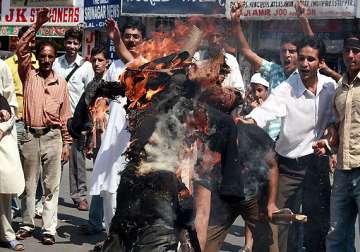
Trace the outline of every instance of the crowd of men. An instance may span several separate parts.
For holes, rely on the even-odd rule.
[[[216,120],[211,122],[221,138],[213,151],[220,153],[221,162],[216,164],[206,178],[195,178],[186,184],[192,192],[195,204],[193,225],[195,230],[197,249],[206,252],[219,251],[231,226],[239,215],[246,223],[244,247],[239,251],[322,252],[355,252],[355,223],[360,207],[360,138],[360,33],[355,32],[345,36],[342,55],[347,71],[342,75],[329,68],[325,62],[326,48],[324,42],[313,33],[303,5],[297,5],[296,9],[304,34],[300,39],[283,38],[280,47],[280,65],[263,58],[251,49],[244,34],[240,19],[243,3],[234,4],[231,14],[232,37],[236,38],[240,53],[252,64],[255,72],[248,86],[244,84],[236,57],[225,51],[222,30],[208,34],[208,47],[194,54],[194,62],[217,56],[213,52],[220,52],[224,57],[227,70],[216,88],[210,88],[199,100]],[[79,53],[83,33],[77,29],[67,30],[64,39],[65,54],[57,58],[56,47],[49,41],[39,43],[35,46],[36,33],[48,20],[48,9],[40,11],[34,24],[19,30],[16,54],[0,64],[0,244],[17,252],[25,249],[21,240],[31,237],[35,227],[35,217],[42,218],[42,244],[47,245],[55,244],[59,190],[63,166],[69,161],[70,196],[79,211],[89,211],[88,224],[80,227],[81,231],[89,235],[100,233],[105,229],[109,236],[102,251],[160,251],[153,241],[156,237],[146,240],[152,247],[131,242],[125,246],[127,250],[117,250],[111,245],[112,236],[118,228],[120,210],[115,208],[122,196],[116,193],[121,178],[118,174],[125,169],[126,160],[123,155],[131,138],[127,113],[124,107],[128,100],[122,95],[110,102],[110,110],[102,122],[97,122],[97,141],[92,151],[86,150],[83,140],[67,122],[83,116],[76,113],[85,97],[84,92],[91,92],[97,82],[117,82],[128,64],[140,57],[138,48],[145,39],[145,26],[137,20],[131,20],[119,29],[116,22],[111,18],[106,21],[107,34],[114,42],[120,59],[109,64],[108,53],[103,46],[93,47],[89,63]],[[308,223],[301,225],[289,223],[278,225],[271,224],[273,215],[286,207],[296,213],[303,213],[308,216]],[[185,251],[186,237],[180,234],[163,246],[161,251]],[[21,226],[15,233],[12,227],[13,210],[19,208],[17,197],[21,202]],[[94,167],[88,188],[84,158],[94,158]],[[225,95],[237,97],[235,104],[217,103]],[[92,195],[90,206],[87,200],[88,194]],[[334,174],[334,182],[330,182],[330,174]]]

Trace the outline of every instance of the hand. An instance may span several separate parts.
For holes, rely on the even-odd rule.
[[[319,65],[319,69],[320,73],[325,74],[323,75],[327,75],[330,71],[330,68],[329,68],[324,60],[320,61]]]
[[[338,136],[337,131],[334,125],[329,126],[326,130],[324,135],[328,141],[329,145],[333,147],[333,146],[337,146],[338,142]]]
[[[303,3],[299,1],[300,2],[296,2],[294,6],[296,13],[297,17],[301,20],[306,20],[308,18],[307,13],[307,8]]]
[[[70,153],[69,152],[69,147],[67,144],[63,146],[61,157],[61,161],[63,165],[68,162]]]
[[[48,8],[44,8],[38,12],[36,22],[36,26],[39,28],[44,24],[49,21],[49,17],[48,15],[50,10]]]
[[[236,2],[234,2],[233,6],[231,8],[231,13],[230,11],[231,19],[234,23],[240,23],[240,18],[242,14],[242,11],[245,5],[245,1],[243,0],[239,0]]]
[[[256,124],[255,120],[251,119],[244,119],[240,117],[238,117],[234,119],[236,124]]]
[[[9,120],[11,116],[9,112],[6,110],[0,110],[0,122],[5,122]]]
[[[322,156],[326,154],[327,152],[328,147],[328,143],[327,139],[323,139],[316,141],[312,146],[313,149],[315,154],[319,156]]]
[[[337,161],[337,156],[336,154],[332,154],[329,158],[329,165],[330,173],[334,173],[336,167]]]
[[[120,41],[121,37],[121,33],[118,26],[117,22],[112,18],[107,18],[105,21],[105,25],[107,33],[109,39],[114,40],[112,41],[116,42]]]
[[[0,141],[1,141],[5,134],[4,133],[1,129],[0,131]]]
[[[272,220],[273,213],[278,212],[279,210],[279,209],[276,205],[275,203],[268,203],[267,207],[268,215],[269,219]]]

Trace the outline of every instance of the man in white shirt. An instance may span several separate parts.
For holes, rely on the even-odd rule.
[[[279,208],[288,208],[297,213],[301,203],[304,214],[308,215],[309,223],[304,226],[304,244],[306,251],[320,252],[325,250],[325,239],[329,226],[329,208],[330,186],[328,172],[328,157],[314,155],[313,144],[324,136],[325,130],[333,120],[332,101],[335,93],[336,85],[334,80],[319,73],[319,66],[324,59],[325,45],[321,40],[311,37],[305,37],[298,44],[298,72],[293,73],[289,78],[273,91],[265,102],[259,107],[254,109],[247,117],[254,123],[261,127],[265,127],[266,123],[278,117],[282,119],[282,124],[278,141],[276,143],[275,151],[277,152],[279,168],[279,187],[277,204]],[[289,226],[283,225],[279,227],[279,246],[280,252],[295,251],[292,246],[296,243],[289,232]],[[302,190],[302,202],[297,202],[297,193]]]
[[[60,76],[66,79],[68,85],[69,95],[72,113],[73,113],[78,102],[87,85],[94,77],[94,72],[91,63],[87,61],[77,53],[81,47],[82,33],[79,29],[69,29],[65,34],[65,38],[64,42],[65,48],[65,55],[57,57],[53,65],[53,70]],[[83,152],[78,150],[78,142],[74,139],[70,150],[69,166],[70,195],[74,203],[79,210],[88,210],[88,203],[86,198],[87,192],[85,158]]]

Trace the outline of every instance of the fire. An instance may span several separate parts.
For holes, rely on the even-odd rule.
[[[103,97],[98,97],[100,98],[97,98],[93,106],[90,107],[90,112],[94,123],[98,129],[104,130],[106,125],[105,120],[106,122],[106,112],[110,111],[109,110],[109,104],[108,99]]]
[[[160,87],[154,90],[150,89],[146,92],[146,99],[149,101],[151,101],[154,95],[164,90],[165,86],[160,86]]]
[[[100,98],[97,98],[93,106],[90,106],[89,110],[94,126],[92,130],[92,141],[91,145],[86,147],[84,152],[86,156],[90,156],[91,157],[93,153],[93,147],[94,149],[97,145],[96,140],[97,131],[101,132],[100,133],[104,132],[105,129],[107,125],[107,118],[106,114],[109,110],[109,104],[108,99],[103,97],[98,97]]]
[[[190,31],[191,26],[184,24],[186,23],[177,22],[175,29],[171,32],[153,32],[151,35],[152,39],[146,41],[139,45],[137,49],[140,54],[145,58],[150,61],[158,58],[166,56],[173,53],[178,53],[183,45],[183,41],[186,36]]]
[[[200,163],[201,167],[199,172],[200,176],[201,174],[205,174],[214,168],[214,166],[220,162],[221,162],[221,153],[214,151],[210,150],[209,146],[205,143],[200,140],[197,140],[197,142],[198,158],[199,156],[201,161]]]

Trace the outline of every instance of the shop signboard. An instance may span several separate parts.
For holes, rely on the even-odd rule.
[[[225,16],[225,0],[122,0],[122,6],[121,13],[125,15],[152,16],[185,16],[198,15]]]
[[[42,37],[63,37],[65,33],[70,27],[58,26],[44,26],[42,27],[41,27],[37,34],[37,36]],[[23,26],[13,25],[2,25],[0,29],[0,36],[17,36],[19,29]]]
[[[10,6],[15,7],[24,7],[35,6],[33,7],[40,6],[73,6],[73,0],[10,0]]]
[[[120,15],[120,0],[85,0],[84,3],[84,19],[86,26],[86,28],[94,28],[103,27],[106,18],[111,17],[118,18]]]
[[[1,23],[4,25],[29,25],[35,22],[37,14],[43,7],[10,7],[8,8],[3,8],[1,15]],[[76,26],[83,21],[83,11],[81,7],[68,7],[49,7],[50,11],[50,18],[49,22],[44,25],[46,26]]]
[[[294,0],[247,0],[242,14],[242,18],[251,20],[282,19],[293,19],[297,18],[294,6],[298,1]],[[312,19],[335,19],[354,18],[356,15],[356,0],[307,0],[301,1],[308,9],[308,16]],[[227,0],[226,7],[226,16],[230,19],[230,9],[236,0]]]

